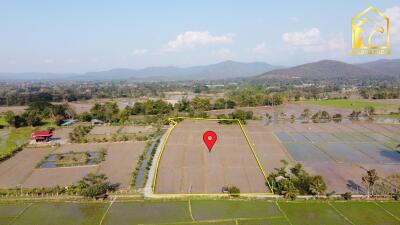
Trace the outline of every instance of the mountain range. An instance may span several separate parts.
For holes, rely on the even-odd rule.
[[[344,62],[332,60],[324,60],[316,62],[309,63],[293,67],[269,71],[255,77],[255,80],[282,79],[294,79],[298,78],[307,79],[322,79],[345,78],[371,78],[394,77],[398,77],[400,74],[400,60],[381,60],[359,64],[349,64]]]
[[[273,79],[294,79],[298,78],[307,79],[357,78],[384,78],[389,77],[400,78],[400,59],[384,59],[365,63],[353,64],[332,60],[323,60],[319,61],[286,68],[262,62],[253,62],[247,63],[231,61],[226,61],[215,64],[189,67],[184,68],[171,66],[167,67],[150,67],[142,69],[124,69],[122,68],[96,72],[91,72],[80,74],[31,73],[0,73],[0,80],[58,80],[81,81],[97,81],[120,80],[147,81],[176,80],[215,80],[241,78],[258,81]]]
[[[126,69],[122,68],[96,72],[90,72],[82,74],[66,74],[44,73],[17,73],[13,74],[7,73],[0,73],[0,79],[7,80],[70,80],[85,81],[108,80],[128,80],[126,79],[143,81],[156,80],[210,80],[227,79],[241,77],[249,77],[258,75],[267,71],[270,71],[281,67],[262,62],[253,62],[247,63],[231,61],[225,61],[216,64],[188,67],[184,68],[171,66],[167,67],[150,67],[142,69]]]

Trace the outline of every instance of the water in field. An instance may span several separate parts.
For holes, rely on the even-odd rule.
[[[332,133],[322,132],[285,132],[281,131],[274,134],[282,141],[287,150],[295,160],[302,161],[325,161],[331,159],[339,162],[362,163],[400,163],[400,153],[393,148],[395,148],[395,144],[400,137],[399,133],[385,133],[363,132],[336,132]]]
[[[56,163],[59,158],[59,156],[55,154],[54,155],[50,155],[40,164],[39,168],[52,168],[61,167]],[[92,165],[100,163],[99,162],[99,152],[95,151],[97,152],[89,152],[90,156],[89,155],[89,160],[83,163],[79,163],[68,165],[72,167],[73,166]]]

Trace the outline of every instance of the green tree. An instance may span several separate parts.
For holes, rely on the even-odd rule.
[[[109,191],[114,191],[118,188],[119,184],[111,184],[111,183],[107,181],[108,177],[104,174],[99,174],[89,173],[89,174],[85,176],[82,180],[75,184],[75,187],[79,187],[78,188],[77,192],[82,195],[86,197],[90,197],[93,198],[101,194],[104,194]]]
[[[312,194],[318,196],[324,193],[327,187],[326,183],[325,182],[322,177],[323,176],[318,175],[317,176],[313,176],[311,179],[309,189]]]
[[[309,123],[311,113],[309,109],[304,109],[302,116],[304,120],[305,123]]]
[[[207,111],[211,109],[210,99],[206,98],[195,97],[191,102],[191,104],[194,110],[197,111],[201,112],[203,111]]]
[[[20,126],[18,125],[20,124],[16,123],[16,120],[14,112],[10,111],[8,111],[4,113],[4,117],[6,122],[11,126],[15,127],[16,128]]]
[[[114,102],[107,102],[103,104],[96,103],[93,107],[92,107],[90,111],[93,117],[97,119],[101,120],[105,122],[118,122],[119,118],[119,110],[118,105]]]
[[[125,109],[120,112],[119,119],[121,123],[124,123],[129,120],[129,118],[132,112],[132,108],[128,106],[126,106]]]
[[[365,107],[364,111],[366,112],[368,116],[373,115],[375,112],[375,108],[372,106],[367,106],[369,107]]]
[[[224,98],[220,98],[218,99],[214,102],[214,103],[212,108],[215,109],[225,109],[227,104],[225,99]]]
[[[352,193],[351,192],[347,192],[343,194],[343,198],[346,200],[351,200],[352,198]]]
[[[175,108],[180,112],[189,112],[191,111],[191,107],[190,102],[187,98],[182,98],[182,99],[178,101],[175,105]]]
[[[333,121],[336,122],[341,122],[342,120],[342,114],[338,113],[336,115],[335,113],[332,117]]]
[[[294,200],[296,199],[298,194],[299,194],[299,191],[295,186],[291,180],[287,179],[281,179],[278,183],[278,189],[280,190],[280,194],[281,194],[285,197],[283,198]]]
[[[376,170],[374,169],[370,170],[367,170],[367,174],[366,175],[362,177],[362,182],[366,185],[367,189],[367,195],[368,199],[370,196],[370,192],[372,188],[372,192],[373,194],[373,190],[374,186],[379,179],[379,177]]]
[[[41,125],[41,119],[42,117],[38,111],[27,111],[20,116],[25,120],[27,125],[30,126],[37,126]]]
[[[228,191],[230,195],[234,197],[238,197],[240,194],[240,190],[239,188],[235,186],[232,186],[228,188]]]
[[[236,105],[236,103],[235,102],[231,100],[227,100],[226,103],[226,108],[229,109],[233,109]]]

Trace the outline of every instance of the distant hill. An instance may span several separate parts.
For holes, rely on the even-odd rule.
[[[391,76],[387,74],[380,71],[364,68],[359,66],[346,63],[340,61],[328,60],[324,60],[316,62],[310,63],[284,69],[279,69],[270,71],[254,77],[255,80],[282,79],[294,79],[298,78],[309,79],[321,79],[344,78],[370,78],[383,77]]]
[[[125,69],[121,68],[104,71],[94,72],[90,72],[82,74],[65,74],[43,73],[20,73],[14,74],[0,73],[0,80],[8,79],[17,80],[35,80],[39,79],[62,80],[78,80],[82,81],[103,80],[124,80],[128,79],[137,80],[208,80],[227,79],[241,77],[250,77],[281,67],[262,62],[256,62],[246,63],[231,61],[226,61],[215,64],[189,67],[183,68],[170,66],[168,67],[150,67],[136,70],[134,69]]]
[[[357,64],[355,65],[362,67],[362,68],[371,69],[377,71],[382,72],[386,74],[397,76],[400,76],[400,59],[383,59],[379,60],[365,63]]]
[[[150,80],[208,80],[225,79],[241,77],[249,77],[275,69],[280,67],[261,62],[244,63],[232,61],[225,61],[220,63],[215,64],[183,68],[170,66],[171,67],[150,67],[138,70],[128,69],[115,69],[106,71],[87,73],[75,78],[82,79],[89,79],[87,80],[98,79],[104,80],[111,79],[127,79]]]

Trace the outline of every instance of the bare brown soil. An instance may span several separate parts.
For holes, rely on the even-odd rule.
[[[93,166],[79,166],[75,167],[45,168],[35,169],[31,176],[24,182],[23,186],[27,188],[52,187],[58,186],[63,187],[67,186],[82,179],[86,175],[91,172],[95,172],[99,166],[97,165]]]
[[[172,132],[167,142],[159,167],[155,192],[158,193],[221,193],[222,186],[231,186],[233,185],[238,186],[242,193],[268,192],[263,175],[239,126],[235,124],[229,125],[221,125],[214,121],[198,121],[186,120],[179,123]],[[210,130],[216,132],[218,139],[210,153],[202,139],[204,132]]]
[[[27,148],[13,156],[13,157],[6,160],[0,163],[0,188],[10,188],[19,186],[30,174],[37,164],[47,155],[51,152],[52,148]]]
[[[17,114],[24,112],[27,107],[28,106],[0,106],[0,114],[8,111],[11,111]]]
[[[111,182],[116,183],[120,183],[120,187],[124,189],[128,187],[131,179],[131,174],[136,166],[137,161],[139,156],[144,150],[146,143],[144,142],[138,142],[134,143],[114,143],[109,145],[107,155],[105,161],[101,163],[99,173],[105,173]]]
[[[74,152],[96,151],[98,151],[103,148],[107,149],[109,145],[109,143],[85,143],[83,144],[68,144],[62,145],[57,149],[53,152],[56,153],[67,153],[71,151]]]

